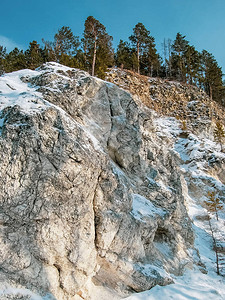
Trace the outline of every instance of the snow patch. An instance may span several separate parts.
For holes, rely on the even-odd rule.
[[[1,77],[0,84],[0,110],[2,110],[6,107],[11,106],[11,107],[17,105],[21,107],[21,109],[28,113],[38,112],[41,109],[45,109],[46,105],[43,100],[42,94],[36,91],[38,87],[31,87],[28,83],[24,83],[21,79],[23,77],[31,77],[39,75],[38,71],[26,70],[15,71],[17,72],[8,73]]]
[[[175,283],[163,287],[158,285],[151,289],[151,290],[140,293],[135,294],[125,299],[130,300],[159,300],[163,299],[182,300],[225,300],[225,294],[224,285],[225,281],[223,279],[215,278],[212,276],[206,275],[197,270],[192,271],[187,271],[184,276],[178,277],[173,279]]]
[[[167,213],[162,209],[157,207],[147,199],[144,197],[138,194],[133,194],[132,196],[133,200],[132,205],[132,210],[131,214],[132,214],[134,218],[140,221],[145,222],[145,218],[152,217],[154,217],[156,214],[162,217]]]
[[[43,297],[42,297],[39,295],[38,295],[27,289],[21,288],[7,287],[9,288],[7,288],[0,290],[0,296],[15,296],[20,297],[24,296],[31,297],[28,299],[33,300],[53,300],[56,299],[51,296],[52,295],[47,295]]]
[[[165,270],[154,265],[148,264],[139,264],[135,266],[137,267],[137,269],[144,275],[148,277],[154,278],[158,278],[159,276],[164,278],[166,277],[172,279],[171,277]]]
[[[154,120],[154,124],[156,128],[158,136],[165,137],[163,136],[167,136],[171,138],[178,136],[182,131],[180,128],[180,124],[179,123],[175,118],[169,117],[165,118],[161,117],[163,118],[158,118]]]

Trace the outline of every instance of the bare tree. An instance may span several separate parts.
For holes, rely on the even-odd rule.
[[[223,208],[223,206],[221,200],[217,197],[216,196],[216,192],[214,191],[210,192],[209,190],[207,200],[204,201],[204,206],[206,207],[208,214],[208,218],[209,226],[213,242],[213,250],[215,251],[216,259],[216,264],[217,274],[220,275],[219,256],[219,250],[215,236],[215,230],[212,225],[210,213],[215,213],[217,222],[218,220],[218,211],[222,210]]]

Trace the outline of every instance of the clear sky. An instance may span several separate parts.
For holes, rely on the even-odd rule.
[[[30,41],[37,40],[40,44],[43,37],[46,40],[52,40],[54,35],[61,26],[69,26],[73,31],[75,35],[82,35],[85,20],[89,15],[93,16],[106,26],[107,32],[114,37],[114,46],[116,46],[120,39],[127,40],[132,33],[132,29],[138,22],[142,22],[149,31],[155,37],[158,51],[161,52],[161,44],[164,38],[170,38],[174,40],[177,32],[181,32],[189,40],[190,44],[195,46],[199,51],[205,49],[213,54],[225,73],[225,0],[109,0],[111,1],[103,0],[0,0],[1,15],[0,20],[0,44],[5,45],[9,51],[16,46],[20,48],[27,49]]]

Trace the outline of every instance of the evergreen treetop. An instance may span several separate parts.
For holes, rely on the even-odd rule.
[[[154,71],[154,70],[158,70],[160,66],[159,56],[157,53],[155,42],[155,38],[150,35],[150,31],[148,31],[142,23],[137,23],[133,29],[133,33],[129,38],[133,45],[136,51],[137,59],[137,72],[145,75],[152,76]],[[158,76],[158,72],[156,72],[157,74]]]
[[[136,69],[137,69],[137,58],[135,52],[135,51],[128,42],[121,40],[120,40],[115,56],[115,61],[116,65],[122,68],[129,69],[133,71]]]
[[[78,36],[74,36],[74,35],[71,29],[67,26],[64,26],[58,30],[54,37],[54,45],[57,56],[59,57],[64,54],[68,55],[72,55],[76,54],[78,48],[80,44]]]
[[[4,73],[5,69],[4,68],[4,61],[6,54],[6,48],[0,45],[0,76]]]
[[[42,54],[40,46],[37,42],[38,41],[32,41],[31,43],[30,41],[29,49],[25,51],[25,56],[28,69],[29,68],[34,70],[36,68],[42,64],[43,62]]]
[[[100,77],[104,77],[104,74],[108,66],[112,65],[113,61],[113,57],[112,38],[106,31],[105,26],[92,16],[89,16],[86,20],[84,26],[84,32],[82,42],[85,56],[86,66],[91,72],[92,76],[97,75]]]

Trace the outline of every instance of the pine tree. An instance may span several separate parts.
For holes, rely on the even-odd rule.
[[[140,60],[140,65],[141,73],[144,75],[150,76],[150,77],[154,76],[158,76],[160,67],[161,66],[160,57],[157,53],[155,42],[154,38],[153,37],[149,35],[146,41],[146,44],[143,50],[143,53]]]
[[[165,39],[165,37],[162,43],[163,61],[163,68],[165,73],[165,77],[167,78],[172,76],[171,73],[171,63],[172,45],[172,40],[170,39]]]
[[[98,46],[95,68],[95,73],[99,78],[104,79],[105,78],[105,74],[107,70],[107,68],[112,66],[113,62],[113,52],[109,52],[109,49],[102,44]]]
[[[209,226],[212,238],[213,244],[213,250],[215,251],[216,259],[216,264],[217,274],[220,275],[219,260],[219,256],[217,244],[215,236],[215,230],[214,230],[211,222],[211,218],[208,212],[208,218]]]
[[[115,62],[118,67],[124,68],[129,70],[133,70],[137,69],[137,60],[134,49],[132,48],[128,42],[121,40],[120,40],[115,57]]]
[[[92,76],[97,75],[102,78],[105,76],[105,72],[107,68],[113,64],[113,56],[112,41],[112,37],[107,34],[105,26],[102,24],[92,16],[89,16],[86,20],[84,26],[85,27],[84,32],[84,37],[82,40],[85,57],[86,65],[87,69],[91,71]]]
[[[76,54],[73,58],[73,67],[76,68],[84,70],[86,69],[85,60],[85,56],[84,52],[80,49],[79,48]]]
[[[74,36],[74,35],[71,29],[68,27],[63,26],[63,27],[58,30],[54,37],[54,48],[56,55],[57,59],[62,63],[63,59],[65,59],[65,56],[70,56],[75,55],[80,44],[78,36]]]
[[[42,57],[40,45],[36,42],[38,41],[32,41],[31,43],[30,41],[29,49],[25,51],[25,55],[27,64],[27,67],[33,70],[39,66],[43,63],[43,57]]]
[[[136,52],[137,59],[137,72],[144,75],[151,76],[158,76],[160,67],[161,66],[159,54],[158,56],[155,43],[155,38],[150,35],[150,31],[148,31],[142,23],[137,23],[133,29],[133,34],[129,38],[132,43],[134,48]]]
[[[0,45],[0,77],[5,71],[4,64],[6,53],[6,48]]]
[[[80,45],[79,37],[74,35],[71,29],[67,26],[62,26],[54,36],[54,42],[42,40],[45,46],[42,50],[42,54],[44,62],[49,61],[55,61],[68,66],[71,67],[77,67],[77,59],[74,58],[78,55],[78,49]]]
[[[141,56],[146,45],[148,41],[150,33],[145,27],[142,23],[137,23],[133,29],[133,36],[132,34],[129,38],[135,47],[137,55],[137,71],[139,75],[140,73],[140,56]]]
[[[216,126],[214,130],[214,140],[219,143],[221,147],[221,151],[223,151],[223,146],[225,139],[225,131],[223,126],[221,122],[219,121],[217,121],[216,124]]]
[[[207,210],[208,214],[208,220],[212,238],[213,242],[213,248],[215,252],[216,258],[216,260],[217,274],[220,275],[219,260],[219,256],[217,242],[215,236],[215,230],[212,225],[211,220],[210,213],[215,213],[217,221],[218,221],[218,211],[222,210],[223,208],[223,207],[222,203],[218,197],[216,197],[216,192],[214,191],[210,192],[210,190],[208,193],[208,197],[206,201],[204,201],[204,204]]]
[[[172,51],[173,49],[172,56],[172,62],[173,76],[180,81],[186,81],[186,77],[185,60],[184,55],[186,50],[189,43],[185,38],[185,36],[183,36],[179,33],[177,33],[176,38],[172,46]]]
[[[196,50],[194,46],[187,45],[183,55],[184,57],[186,77],[189,84],[193,84],[194,83],[197,85],[199,79],[201,66],[200,53]]]
[[[14,48],[10,53],[6,54],[5,58],[4,69],[5,67],[5,72],[10,72],[19,70],[23,69],[27,67],[27,65],[26,61],[25,56],[22,50],[17,49],[19,48]]]
[[[216,101],[221,102],[224,94],[224,88],[222,78],[222,72],[221,67],[219,67],[217,62],[213,55],[205,50],[203,50],[201,54],[201,58],[202,76],[203,76],[202,81],[203,87],[205,91],[209,96],[211,99]]]
[[[54,47],[54,42],[48,41],[44,41],[46,40],[42,39],[42,43],[44,44],[44,49],[42,49],[42,54],[43,60],[44,62],[55,61],[56,63],[57,59]]]

